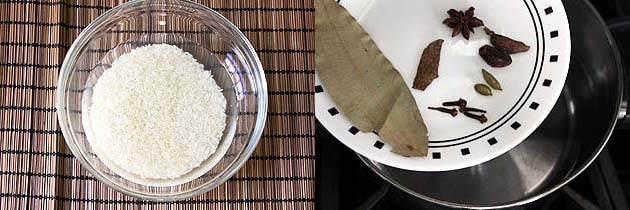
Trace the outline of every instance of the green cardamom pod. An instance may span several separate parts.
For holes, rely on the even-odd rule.
[[[486,96],[490,96],[492,95],[492,91],[491,88],[484,84],[476,84],[475,83],[474,88],[479,94]]]
[[[496,90],[502,90],[501,86],[498,80],[490,73],[484,69],[482,69],[482,71],[483,77],[487,84],[491,87]]]

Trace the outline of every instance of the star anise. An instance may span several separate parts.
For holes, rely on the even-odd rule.
[[[453,38],[461,33],[465,39],[469,39],[471,31],[474,34],[474,28],[484,25],[482,20],[474,16],[474,12],[475,8],[471,7],[464,12],[460,10],[460,11],[454,10],[456,9],[451,9],[447,11],[449,18],[445,19],[442,23],[453,29],[452,36]]]

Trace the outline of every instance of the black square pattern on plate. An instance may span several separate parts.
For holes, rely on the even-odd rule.
[[[548,79],[546,79],[544,80],[542,85],[546,87],[549,87],[551,85],[552,81]]]
[[[441,159],[441,153],[437,152],[433,152],[432,154],[432,158],[435,159]]]
[[[348,130],[351,134],[356,135],[359,131],[359,129],[353,126]]]
[[[462,155],[466,155],[470,154],[470,152],[469,148],[463,148],[462,150],[461,148],[461,153]]]
[[[316,87],[315,85],[315,92],[318,93],[324,92],[324,91],[321,85],[317,85]]]
[[[511,127],[515,130],[518,130],[516,129],[520,128],[521,124],[517,122],[513,122],[515,123],[512,123]]]
[[[339,112],[335,107],[331,107],[333,108],[328,109],[329,114],[332,116],[334,116],[338,114]]]
[[[552,13],[553,13],[553,11],[552,7],[549,7],[544,10],[546,15],[548,15]]]
[[[539,106],[539,104],[535,102],[532,102],[529,107],[534,110],[536,110]]]
[[[557,62],[558,60],[558,55],[554,55],[550,56],[550,62]]]
[[[558,31],[557,30],[555,31],[550,32],[550,36],[551,38],[555,38],[558,37]]]
[[[376,141],[373,146],[379,149],[381,149],[384,145],[384,143],[380,141]]]
[[[488,139],[487,142],[490,144],[488,145],[493,145],[497,143],[499,141],[495,140],[497,139],[493,137],[493,138]]]

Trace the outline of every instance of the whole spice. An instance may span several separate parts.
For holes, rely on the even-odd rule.
[[[484,69],[482,69],[482,71],[483,77],[487,84],[491,87],[496,90],[502,90],[501,86],[497,79],[490,73]]]
[[[465,100],[460,98],[459,100],[455,101],[446,102],[442,103],[442,106],[457,106],[461,108],[462,108],[466,107],[467,103],[467,101]]]
[[[528,51],[531,47],[524,43],[499,34],[494,33],[494,32],[486,27],[484,27],[484,32],[485,30],[486,34],[490,35],[490,41],[493,46],[498,49],[509,54],[524,52]]]
[[[315,25],[315,48],[317,52],[315,58],[316,70],[323,86],[336,104],[339,110],[361,131],[366,132],[377,131],[381,139],[391,147],[391,151],[402,156],[426,156],[428,149],[428,132],[418,107],[409,88],[400,74],[378,48],[374,42],[356,20],[340,5],[334,1],[326,0],[314,0],[316,20]]]
[[[461,33],[465,39],[469,39],[471,31],[474,34],[474,28],[484,25],[482,20],[474,16],[474,12],[475,8],[471,7],[464,12],[453,9],[448,10],[447,13],[450,16],[444,20],[442,23],[453,29],[452,36],[453,38]]]
[[[487,122],[487,117],[483,114],[487,113],[487,111],[480,109],[471,107],[467,107],[467,101],[463,99],[460,98],[459,100],[455,101],[450,101],[442,103],[443,106],[458,106],[459,108],[459,112],[463,113],[466,116],[477,120],[483,123]],[[454,118],[458,113],[458,111],[454,108],[450,109],[443,107],[428,107],[429,109],[451,114]],[[473,114],[473,112],[480,113],[481,113],[481,115]],[[488,90],[490,90],[489,87]]]
[[[485,45],[480,48],[479,49],[479,54],[489,66],[500,68],[498,67],[504,67],[510,65],[512,61],[510,55],[492,46],[488,45]]]
[[[438,77],[438,69],[440,58],[440,53],[443,40],[439,39],[432,42],[424,49],[417,69],[417,73],[414,79],[413,86],[414,89],[425,90],[431,83],[434,79]]]
[[[428,107],[428,109],[433,110],[439,111],[441,112],[448,113],[454,117],[457,116],[458,112],[455,108],[450,109],[442,107]]]
[[[460,107],[459,111],[463,113],[466,112],[472,112],[487,113],[487,111],[481,109],[470,107]]]
[[[474,88],[479,94],[486,96],[491,96],[492,94],[492,90],[487,85],[483,84],[476,84],[475,83]]]
[[[468,117],[478,120],[479,122],[483,124],[484,123],[488,121],[487,117],[484,114],[478,115],[467,112],[464,112],[463,114]]]

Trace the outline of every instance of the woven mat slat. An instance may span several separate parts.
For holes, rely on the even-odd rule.
[[[82,1],[78,0],[34,1],[0,0],[0,209],[314,209],[315,152],[313,83],[314,79],[314,6],[312,0],[201,0],[197,1],[218,11],[240,28],[256,48],[266,73],[269,95],[269,117],[258,147],[252,157],[232,179],[209,192],[186,200],[162,203],[143,201],[120,194],[97,181],[82,168],[66,146],[58,126],[54,103],[59,70],[65,54],[76,37],[91,21],[104,12],[125,1]],[[117,33],[140,33],[142,31],[122,31]]]

